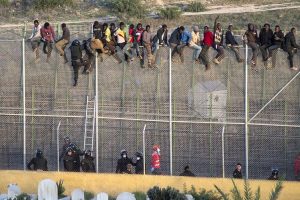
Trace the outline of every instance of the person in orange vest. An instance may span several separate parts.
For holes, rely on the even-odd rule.
[[[159,145],[154,145],[153,148],[153,150],[151,162],[151,173],[155,175],[159,175],[161,174],[160,165],[160,149]]]

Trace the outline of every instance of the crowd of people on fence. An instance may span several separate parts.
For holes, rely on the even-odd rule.
[[[115,23],[106,24],[95,21],[93,24],[93,37],[84,39],[81,43],[78,39],[70,42],[70,31],[65,23],[61,23],[62,35],[57,41],[53,27],[47,21],[42,27],[38,20],[34,20],[34,24],[30,38],[31,44],[37,60],[40,58],[39,49],[40,42],[43,42],[43,51],[47,56],[46,62],[50,62],[50,58],[54,43],[59,54],[64,57],[66,64],[68,61],[65,51],[66,46],[71,42],[71,61],[74,71],[74,86],[76,86],[78,81],[78,72],[80,67],[84,66],[83,74],[88,74],[92,69],[91,65],[97,51],[100,58],[102,54],[107,54],[113,57],[119,63],[125,61],[130,62],[137,58],[141,61],[141,67],[145,68],[144,60],[146,51],[149,68],[156,68],[156,61],[154,55],[161,46],[169,46],[172,50],[172,61],[176,62],[175,56],[178,54],[181,62],[184,63],[184,59],[183,50],[188,47],[193,49],[193,60],[203,64],[206,70],[211,69],[211,63],[208,54],[209,49],[214,49],[217,53],[212,62],[219,65],[225,57],[224,49],[234,52],[237,62],[241,63],[245,61],[240,54],[240,45],[236,40],[233,30],[233,25],[229,24],[225,35],[218,16],[215,20],[212,31],[208,25],[204,25],[203,35],[201,38],[199,26],[193,26],[191,32],[187,30],[184,26],[179,26],[168,36],[168,28],[166,24],[161,25],[161,26],[154,35],[149,24],[144,27],[140,22],[137,25],[129,24],[128,31],[124,22],[120,22],[117,27]],[[262,60],[267,68],[274,68],[276,61],[276,50],[280,48],[284,50],[288,54],[289,66],[291,70],[298,70],[293,61],[294,56],[300,47],[296,42],[295,36],[296,32],[296,28],[291,28],[290,32],[285,35],[277,24],[273,33],[270,24],[266,23],[258,33],[256,25],[249,23],[248,28],[242,37],[243,45],[247,45],[252,49],[251,68],[257,70],[257,60],[258,50],[260,49],[262,56]],[[85,51],[85,56],[82,52]]]
[[[92,151],[90,150],[81,151],[79,147],[75,143],[71,142],[69,137],[64,137],[64,144],[60,155],[59,160],[63,162],[64,170],[67,172],[96,172],[96,166],[95,168],[94,158],[92,155]],[[117,161],[117,164],[115,173],[120,174],[148,174],[148,170],[145,169],[144,166],[148,166],[148,163],[144,163],[144,157],[142,152],[135,152],[135,158],[130,157],[124,148],[120,153],[120,157]],[[43,150],[37,149],[35,158],[34,156],[27,165],[28,170],[43,171],[48,171],[48,167],[47,160],[43,155]],[[149,172],[154,175],[162,175],[161,166],[161,154],[159,145],[153,145],[152,150],[150,168]],[[300,153],[296,158],[294,164],[294,171],[295,179],[300,181]],[[233,178],[239,179],[243,179],[242,168],[242,163],[237,163],[232,175]],[[268,180],[278,180],[280,177],[278,168],[272,168],[270,177],[268,177]],[[189,165],[186,165],[183,172],[178,175],[181,176],[185,176],[194,177],[196,176],[190,169]],[[83,159],[79,158],[83,155]]]

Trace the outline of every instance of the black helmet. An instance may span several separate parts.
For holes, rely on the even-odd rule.
[[[79,46],[80,45],[80,41],[76,39],[72,42],[72,46]]]
[[[120,152],[121,156],[125,154],[127,155],[128,154],[126,150],[124,148],[122,151],[121,149],[121,154]]]
[[[86,150],[85,152],[85,156],[91,156],[92,151],[90,150]]]
[[[141,152],[136,152],[135,155],[137,157],[141,157],[142,159],[143,155]]]
[[[40,149],[37,149],[36,152],[36,157],[42,157],[43,153]]]

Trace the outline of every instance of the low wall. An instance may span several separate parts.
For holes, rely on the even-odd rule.
[[[79,188],[96,193],[101,192],[106,192],[111,195],[115,195],[122,192],[127,191],[131,192],[138,191],[146,192],[150,188],[156,185],[161,187],[172,186],[182,191],[184,187],[184,183],[189,189],[192,184],[197,188],[214,189],[214,184],[215,184],[228,193],[232,187],[231,179],[211,178],[197,178],[171,176],[129,175],[104,174],[82,173],[47,172],[40,172],[8,171],[4,170],[0,172],[0,193],[6,193],[7,188],[6,188],[9,183],[17,183],[21,188],[23,192],[30,193],[37,193],[38,182],[47,178],[57,181],[60,179],[64,180],[64,185],[66,189],[66,194],[70,194],[75,188]],[[284,200],[284,199],[295,200],[300,198],[300,182],[294,182],[288,181],[284,183],[284,188],[279,199]],[[250,180],[250,184],[253,192],[259,185],[261,188],[262,199],[266,199],[269,195],[271,190],[275,185],[275,181],[254,180]],[[239,188],[243,189],[243,180],[235,180]]]

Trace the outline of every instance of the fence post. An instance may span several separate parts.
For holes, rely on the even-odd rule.
[[[25,82],[25,38],[23,38],[22,41],[22,86],[23,104],[23,169],[26,170],[26,99]]]
[[[98,111],[98,79],[98,53],[96,53],[95,60],[95,117],[96,115],[95,120],[96,142],[96,171],[98,174],[99,170],[99,145],[98,124],[98,116],[99,118]]]
[[[172,122],[173,119],[171,118],[173,117],[172,114],[172,65],[171,52],[172,52],[170,47],[169,50],[169,133],[170,157],[170,174],[172,177],[173,171],[173,160],[172,158],[173,154],[172,150],[173,152],[172,138],[173,140],[172,125],[173,125]]]
[[[248,174],[248,162],[249,158],[248,157],[249,151],[248,134],[248,117],[249,113],[248,106],[248,62],[248,46],[246,43],[245,50],[245,90],[244,95],[245,117],[245,126],[244,124],[245,132],[245,179],[248,179],[249,175]]]

